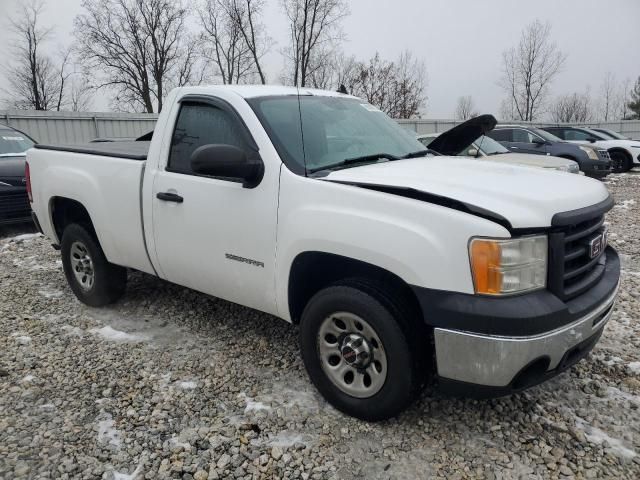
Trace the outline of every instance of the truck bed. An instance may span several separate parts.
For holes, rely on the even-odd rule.
[[[38,149],[77,153],[102,156],[113,157],[142,161],[146,161],[150,143],[149,141],[125,141],[121,142],[99,142],[76,145],[55,145],[37,144],[33,147]]]

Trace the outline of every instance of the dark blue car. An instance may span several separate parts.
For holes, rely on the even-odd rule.
[[[29,136],[22,132],[0,124],[0,225],[31,221],[31,210],[27,195],[25,172],[26,151],[33,146],[35,142]]]
[[[611,172],[611,162],[607,150],[585,145],[578,145],[564,141],[550,133],[538,128],[525,125],[499,125],[494,129],[486,134],[514,152],[541,155],[550,155],[565,158],[576,161],[585,175],[595,178],[603,178]]]

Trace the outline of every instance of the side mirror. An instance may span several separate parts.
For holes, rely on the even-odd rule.
[[[547,143],[543,140],[537,137],[533,137],[531,142],[537,146],[541,146],[546,144]]]
[[[587,137],[587,141],[591,143],[594,143],[598,140],[593,137],[589,137],[588,139]]]
[[[219,144],[207,144],[196,149],[191,156],[191,167],[194,172],[203,175],[215,177],[241,182],[245,188],[253,188],[259,184],[264,174],[264,166],[257,152],[250,154],[252,158],[249,157],[245,151],[233,145]]]
[[[478,149],[474,148],[469,148],[466,153],[467,156],[476,157],[478,156]]]

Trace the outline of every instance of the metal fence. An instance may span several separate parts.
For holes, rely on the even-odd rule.
[[[4,124],[23,131],[32,137],[38,142],[52,144],[76,144],[85,143],[97,138],[126,138],[137,137],[154,129],[158,114],[101,113],[61,112],[39,111],[0,111],[0,124]]]
[[[537,122],[528,122],[516,121],[503,123],[540,126],[561,125],[571,125],[604,128],[612,130],[630,138],[640,140],[640,120],[623,120],[625,121],[603,122],[573,123]],[[431,119],[411,119],[409,120],[398,120],[398,122],[406,128],[414,131],[418,134],[435,133],[443,132],[462,122],[461,121],[442,119],[433,120]]]
[[[23,131],[41,143],[60,144],[73,144],[84,143],[97,138],[130,138],[139,136],[150,131],[154,128],[158,114],[100,113],[59,112],[23,111],[0,111],[0,124],[5,124]],[[397,120],[403,126],[420,134],[446,131],[461,122],[448,119],[412,119],[410,120]],[[585,125],[611,129],[631,138],[640,139],[640,120],[629,120],[625,121],[589,123]],[[548,125],[553,124],[548,122],[533,122],[532,125]],[[509,122],[524,124],[528,122]]]

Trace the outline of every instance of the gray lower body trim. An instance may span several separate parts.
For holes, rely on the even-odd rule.
[[[615,291],[593,311],[571,324],[553,331],[534,336],[514,337],[489,336],[439,328],[434,329],[437,368],[437,372],[440,377],[458,381],[495,387],[507,387],[521,370],[535,360],[547,357],[549,361],[548,370],[555,369],[567,351],[600,331],[611,317],[619,284]]]

